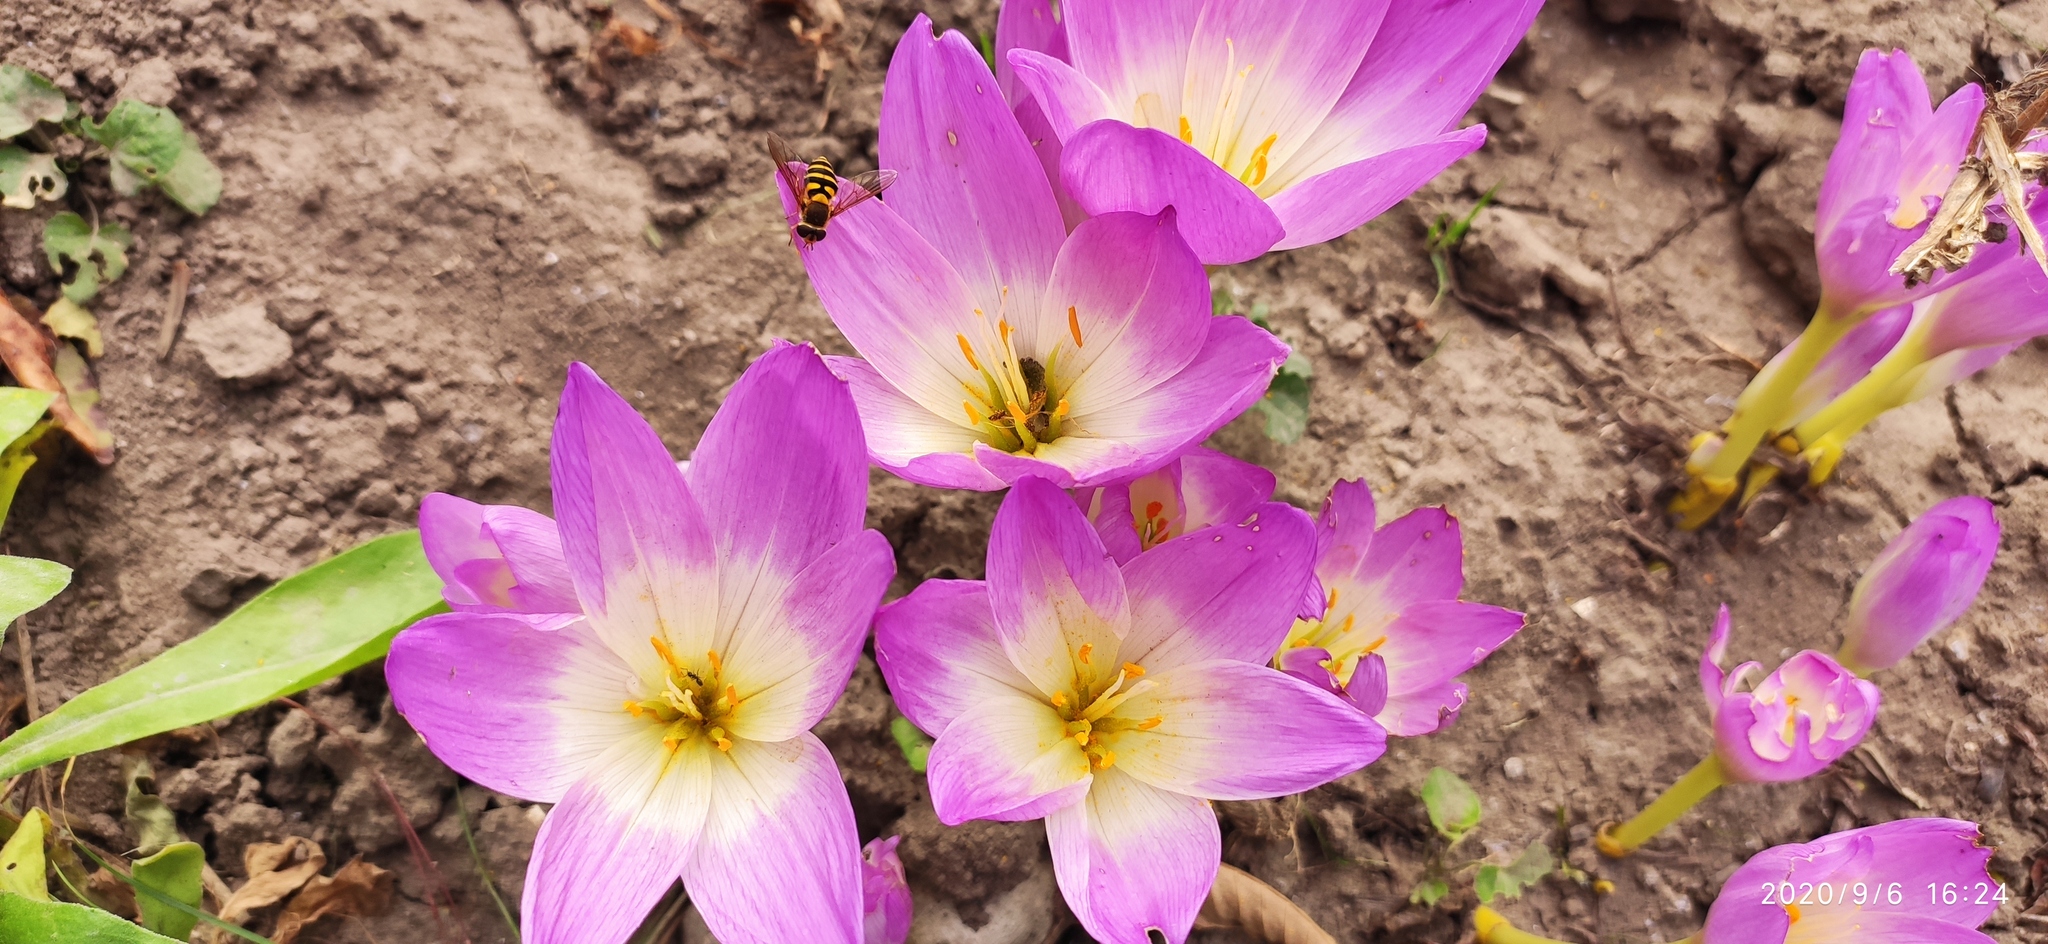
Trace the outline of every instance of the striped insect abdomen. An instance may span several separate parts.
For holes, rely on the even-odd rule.
[[[832,163],[824,157],[819,157],[810,162],[806,171],[803,214],[804,221],[814,227],[823,227],[829,219],[831,207],[838,191],[838,179]]]

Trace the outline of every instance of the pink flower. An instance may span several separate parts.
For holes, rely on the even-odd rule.
[[[1733,782],[1791,782],[1816,774],[1856,747],[1875,720],[1881,696],[1877,686],[1859,678],[1826,655],[1810,650],[1797,653],[1745,694],[1735,690],[1745,674],[1761,665],[1747,662],[1726,675],[1718,664],[1726,654],[1732,622],[1727,605],[1721,606],[1709,645],[1702,656],[1699,672],[1701,686],[1714,715],[1715,754],[1726,780]]]
[[[932,799],[941,821],[1045,819],[1056,874],[1067,903],[1088,933],[1106,944],[1146,944],[1149,929],[1183,942],[1219,868],[1221,836],[1209,800],[1264,798],[1300,792],[1361,768],[1381,755],[1385,738],[1381,726],[1323,691],[1262,665],[1278,647],[1309,578],[1315,533],[1305,514],[1281,503],[1262,504],[1246,520],[1181,535],[1119,566],[1073,500],[1042,478],[1026,477],[1010,491],[992,525],[986,581],[929,580],[876,615],[876,658],[903,713],[936,739],[927,768]]]
[[[1332,240],[1376,217],[1485,141],[1485,127],[1457,125],[1518,43],[1541,5],[1540,0],[1295,0],[1283,3],[1247,3],[1222,0],[1067,0],[1059,6],[1063,22],[1048,29],[1043,17],[1021,15],[998,21],[998,46],[1061,145],[1060,176],[1067,191],[1087,213],[1180,211],[1184,235],[1205,264],[1243,262],[1273,248],[1295,248]]]
[[[863,847],[861,869],[863,886],[864,944],[904,944],[910,928],[913,904],[903,865],[895,850],[900,842],[899,835],[875,839]]]
[[[445,493],[431,493],[421,500],[419,515],[426,557],[445,584],[443,595],[453,609],[464,612],[513,612],[535,614],[577,614],[581,612],[562,551],[560,534],[551,518],[522,507],[482,505]]]
[[[1869,944],[1894,941],[1922,944],[1991,944],[1993,939],[1977,930],[1993,913],[2004,896],[2002,885],[1986,871],[1993,851],[1977,844],[1981,834],[1976,824],[1948,819],[1928,818],[1903,820],[1832,834],[1811,842],[1780,845],[1757,854],[1730,876],[1708,914],[1700,944]]]
[[[1151,472],[1255,403],[1288,354],[1285,344],[1243,318],[1212,318],[1206,274],[1177,231],[1174,212],[1109,214],[1089,219],[1068,235],[1048,181],[982,58],[957,31],[934,39],[928,18],[918,18],[898,46],[885,85],[879,144],[881,163],[901,173],[885,201],[868,201],[848,210],[802,258],[827,312],[864,359],[830,358],[831,366],[852,386],[874,463],[925,485],[992,490],[1033,474],[1069,488],[1097,485]]]
[[[550,449],[559,559],[552,559],[541,516],[435,500],[421,522],[440,572],[486,577],[450,587],[450,596],[574,607],[568,614],[471,608],[422,620],[395,638],[385,670],[395,704],[444,763],[492,790],[554,805],[537,838],[521,905],[527,944],[620,944],[679,876],[715,936],[726,943],[808,941],[861,944],[863,929],[860,859],[851,804],[831,757],[810,729],[832,705],[850,677],[872,613],[894,571],[893,554],[879,533],[862,529],[868,475],[852,397],[810,347],[779,344],[747,369],[705,432],[685,476],[644,419],[582,364],[571,365]],[[567,572],[574,597],[498,593],[505,574],[492,561],[501,550],[516,591],[527,574]],[[526,543],[507,541],[503,521],[519,521]]]
[[[1928,638],[1954,622],[1973,603],[1996,557],[2002,532],[1989,500],[1965,495],[1939,503],[1922,514],[1886,546],[1864,574],[1852,595],[1843,647],[1839,655],[1842,663],[1865,673],[1895,666]]]
[[[1085,511],[1109,551],[1120,564],[1173,538],[1214,525],[1236,523],[1270,499],[1277,480],[1269,470],[1204,447],[1194,447],[1163,468],[1130,481],[1094,488],[1076,489],[1075,499]]]
[[[1376,510],[1370,490],[1362,481],[1344,480],[1334,485],[1319,518],[1317,575],[1326,598],[1317,601],[1314,618],[1297,619],[1274,665],[1344,697],[1399,737],[1429,734],[1454,721],[1468,697],[1468,687],[1453,680],[1482,660],[1524,627],[1524,614],[1494,606],[1458,601],[1463,584],[1463,551],[1458,522],[1441,507],[1418,509],[1375,530]]]

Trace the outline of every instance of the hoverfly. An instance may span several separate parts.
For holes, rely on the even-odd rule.
[[[798,237],[808,247],[824,239],[830,219],[860,203],[879,194],[898,178],[897,171],[878,170],[865,173],[848,181],[842,191],[836,171],[828,158],[820,156],[806,162],[797,157],[787,142],[771,132],[767,137],[768,150],[782,181],[797,200],[798,213],[793,225],[792,245]],[[791,168],[792,164],[806,165],[801,175]]]

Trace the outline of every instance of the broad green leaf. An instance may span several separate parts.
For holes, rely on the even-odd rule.
[[[102,286],[120,278],[128,266],[126,251],[133,244],[129,231],[118,223],[104,222],[96,226],[75,213],[65,212],[52,217],[44,227],[44,248],[50,267],[60,275],[65,273],[65,261],[69,259],[76,268],[75,274],[63,287],[64,297],[82,303],[97,294]]]
[[[80,133],[108,148],[113,161],[112,183],[123,195],[134,195],[145,183],[157,186],[173,201],[194,215],[202,215],[216,204],[222,191],[222,177],[217,167],[206,157],[196,136],[187,130],[172,110],[133,100],[121,100],[100,123],[81,122]]]
[[[1411,891],[1410,902],[1430,907],[1447,895],[1450,890],[1448,884],[1440,879],[1430,879],[1419,884]]]
[[[1300,439],[1305,433],[1309,415],[1311,366],[1309,361],[1298,353],[1293,353],[1270,383],[1266,394],[1254,403],[1254,408],[1264,418],[1266,435],[1277,443],[1290,444]]]
[[[0,893],[0,940],[12,944],[176,944],[175,940],[150,931],[108,912],[96,908],[62,902],[31,900],[18,895]]]
[[[933,742],[911,722],[906,718],[898,716],[891,723],[890,732],[913,771],[921,773],[925,772]]]
[[[55,397],[53,393],[18,387],[0,387],[0,525],[4,525],[13,498],[21,478],[37,459],[29,448],[50,426],[42,420]],[[5,624],[13,621],[10,617],[0,623],[0,637],[4,637]]]
[[[10,138],[29,130],[39,121],[58,122],[64,119],[69,109],[69,104],[62,92],[43,76],[15,65],[0,65],[0,139]]]
[[[124,818],[131,834],[138,838],[133,855],[150,856],[182,840],[174,814],[159,797],[150,792],[154,787],[152,766],[145,757],[123,756],[122,761],[126,783],[126,796],[124,804]]]
[[[59,297],[40,318],[42,322],[57,337],[75,339],[85,342],[88,356],[96,358],[104,354],[104,342],[96,317],[87,309],[67,297]]]
[[[1455,774],[1439,766],[1430,770],[1420,792],[1432,824],[1441,835],[1454,844],[1478,825],[1482,815],[1480,799],[1468,784]]]
[[[50,901],[46,876],[47,862],[44,852],[45,839],[52,825],[47,815],[40,809],[32,809],[22,820],[15,832],[0,849],[0,895],[13,895],[36,901]],[[15,939],[0,936],[0,941],[11,941]]]
[[[38,200],[53,201],[62,197],[68,190],[68,176],[56,165],[55,155],[30,151],[16,146],[0,147],[0,206],[22,209],[33,209]]]
[[[278,583],[208,630],[135,669],[85,692],[0,743],[0,780],[75,755],[114,747],[143,737],[235,714],[334,677],[384,655],[398,630],[440,608],[440,581],[424,559],[418,531],[377,538]]]
[[[69,584],[72,572],[69,568],[55,562],[26,557],[0,556],[0,642],[4,642],[7,629],[19,617],[47,603]]]
[[[0,387],[0,443],[11,443],[25,434],[40,421],[55,397],[53,393],[18,387]]]
[[[1482,905],[1498,897],[1519,898],[1525,888],[1538,882],[1555,868],[1555,861],[1546,843],[1538,842],[1528,847],[1513,863],[1505,867],[1491,864],[1481,866],[1475,877],[1475,890]]]
[[[170,898],[195,908],[200,904],[202,890],[202,871],[206,865],[204,850],[194,842],[178,842],[167,846],[155,854],[134,863],[132,876],[138,884],[145,885]],[[145,893],[136,897],[140,924],[147,929],[180,941],[187,940],[198,920],[186,910],[177,909]]]

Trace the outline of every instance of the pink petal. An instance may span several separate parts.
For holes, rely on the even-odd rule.
[[[1938,354],[1960,349],[2002,346],[2048,334],[2048,277],[2029,255],[2018,254],[1951,290],[1935,294],[1921,303],[1929,309],[1925,316],[1931,319],[1927,341],[1931,353]]]
[[[1046,480],[1030,477],[1017,481],[997,512],[992,526],[986,571],[988,592],[999,637],[1013,664],[1045,695],[1070,688],[1080,647],[1088,646],[1112,659],[1131,617],[1123,577],[1080,511],[1068,496]]]
[[[1460,523],[1441,506],[1415,509],[1378,530],[1356,573],[1357,578],[1379,583],[1379,597],[1387,609],[1398,612],[1417,602],[1455,600],[1463,586],[1463,549]]]
[[[1348,575],[1357,571],[1372,543],[1377,529],[1376,506],[1369,485],[1362,480],[1341,479],[1334,483],[1318,515],[1318,575],[1328,577]]]
[[[1486,139],[1486,126],[1476,125],[1404,147],[1365,157],[1295,182],[1269,199],[1269,205],[1287,232],[1273,248],[1281,250],[1304,247],[1337,238],[1370,221],[1421,188],[1451,164],[1481,147]]]
[[[1054,130],[1041,102],[1023,91],[1020,85],[1017,93],[1028,95],[1014,110],[1020,127],[1032,145],[1048,183],[1052,187],[1065,226],[1069,233],[1088,218],[1088,214],[1066,193],[1060,179],[1060,162],[1063,151],[1061,140]],[[999,59],[999,65],[1007,65],[1007,60]],[[1007,11],[1012,6],[1006,5],[1000,9]]]
[[[906,596],[881,608],[874,619],[875,657],[898,707],[913,724],[931,735],[944,731],[961,713],[995,695],[1012,694],[1028,698],[1038,697],[1034,686],[1010,663],[998,637],[986,588],[982,581],[927,580]]]
[[[593,763],[590,770],[548,814],[539,831],[528,868],[520,910],[525,944],[624,944],[678,877],[705,827],[711,770],[697,752],[687,749],[671,758],[660,742],[660,728],[643,724],[639,734],[617,742]]]
[[[736,687],[746,706],[728,725],[735,736],[764,741],[783,741],[816,725],[838,699],[852,673],[873,615],[896,571],[893,550],[880,532],[864,529],[833,546],[792,579],[786,592],[772,595],[767,589],[757,591],[764,599],[750,602],[742,617],[718,647],[724,655],[725,679]]]
[[[1117,116],[1117,110],[1099,87],[1063,60],[1036,51],[1017,49],[1008,53],[1006,58],[1019,84],[1041,108],[1041,115],[1054,136],[1063,143],[1088,123]]]
[[[1003,453],[985,444],[975,446],[975,460],[985,469],[1010,484],[1030,476],[1042,478],[1061,488],[1079,488],[1096,486],[1130,476],[1137,471],[1155,467],[1163,458],[1155,452],[1070,427],[1071,431],[1050,443],[1041,444],[1033,455]]]
[[[1315,538],[1313,523],[1304,512],[1282,503],[1266,503],[1235,523],[1212,526],[1168,541],[1126,564],[1123,571],[1131,602],[1131,622],[1119,658],[1156,673],[1187,664],[1222,659],[1258,664],[1271,660],[1286,637],[1311,569]]]
[[[1214,799],[1239,800],[1280,796],[1306,791],[1369,765],[1385,752],[1385,729],[1353,706],[1307,682],[1265,666],[1227,660],[1183,664],[1144,676],[1154,684],[1123,703],[1113,716],[1133,721],[1162,720],[1149,730],[1125,729],[1104,738],[1116,758],[1114,769],[1165,790]]]
[[[986,491],[1002,488],[1006,484],[977,463],[973,455],[977,439],[973,431],[961,424],[950,422],[908,398],[866,362],[856,358],[832,356],[825,359],[836,375],[847,381],[858,410],[871,462],[909,481],[940,488],[962,488]]]
[[[421,498],[419,518],[425,555],[446,586],[442,595],[457,609],[496,610],[542,613],[581,613],[581,608],[562,553],[560,535],[552,518],[518,506],[482,505],[437,491]]]
[[[1455,721],[1468,699],[1470,689],[1462,683],[1447,681],[1437,685],[1406,693],[1386,696],[1382,708],[1372,714],[1386,728],[1389,734],[1402,737],[1417,737],[1440,731]],[[1375,653],[1361,661],[1350,685],[1354,691],[1360,688],[1359,675],[1365,674],[1367,663],[1378,661]],[[1354,697],[1354,701],[1364,701],[1363,695]]]
[[[1089,763],[1078,744],[1065,732],[1065,722],[1045,700],[1012,692],[989,691],[965,709],[938,735],[928,759],[927,780],[936,815],[949,826],[975,819],[1027,820],[1044,816],[1049,810],[1073,803],[1089,784]]]
[[[537,802],[558,802],[606,747],[647,727],[621,709],[634,675],[581,621],[557,630],[539,628],[531,618],[513,614],[453,613],[428,617],[401,632],[393,641],[384,669],[394,703],[436,755],[466,777],[499,792]]]
[[[1524,614],[1494,606],[1451,600],[1437,600],[1412,603],[1384,630],[1387,642],[1375,651],[1387,661],[1390,691],[1398,695],[1434,688],[1472,668],[1524,627]]]
[[[1278,480],[1271,471],[1220,452],[1202,447],[1196,447],[1183,454],[1178,461],[1181,469],[1181,493],[1186,519],[1185,532],[1218,524],[1231,524],[1240,521],[1257,506],[1270,500]]]
[[[1991,502],[1973,495],[1943,501],[1922,514],[1886,546],[1861,578],[1851,598],[1843,652],[1846,663],[1863,670],[1890,668],[1902,661],[1925,640],[1955,622],[1976,599],[2000,546],[2001,530]]]
[[[1065,62],[1068,55],[1068,44],[1065,30],[1048,0],[1013,0],[1001,5],[998,10],[994,49],[994,66],[996,78],[1004,96],[1013,106],[1020,105],[1030,95],[1019,83],[1007,56],[1012,49],[1022,49],[1040,53]]]
[[[714,634],[717,558],[705,515],[660,439],[642,417],[581,362],[570,366],[551,445],[553,496],[565,555],[580,599],[599,636],[621,654],[646,649],[648,636],[662,630],[678,652],[710,650]]]
[[[1182,371],[1199,354],[1212,321],[1207,274],[1175,227],[1176,213],[1170,208],[1156,217],[1123,212],[1097,216],[1081,224],[1060,251],[1036,329],[1041,339],[1057,339],[1057,378],[1068,383],[1063,393],[1077,412],[1096,412],[1130,400]],[[1049,340],[1042,349],[1056,349]]]
[[[1137,397],[1101,411],[1074,414],[1072,422],[1091,436],[1127,444],[1143,458],[1128,463],[1120,472],[1126,477],[1154,470],[1182,450],[1201,442],[1263,396],[1271,379],[1288,356],[1288,347],[1268,332],[1241,317],[1213,318],[1201,351],[1184,370]],[[1096,483],[1115,480],[1107,474]]]
[[[1114,108],[1103,115],[1131,121],[1141,109],[1141,96],[1157,95],[1157,103],[1150,108],[1163,117],[1183,113],[1180,97],[1188,76],[1188,58],[1200,15],[1207,3],[1202,0],[1067,0],[1061,9],[1069,45],[1069,59],[1078,71],[1098,86]]]
[[[686,890],[714,937],[723,944],[784,944],[795,940],[823,944],[862,944],[864,933],[859,846],[851,804],[831,755],[816,737],[806,732],[779,743],[736,741],[731,751],[711,758],[709,810],[701,838],[681,869]]]
[[[1920,942],[1978,942],[1991,940],[1975,931],[1997,909],[1989,894],[1994,881],[1985,869],[1993,851],[1980,845],[1977,825],[1950,819],[1926,818],[1903,820],[1831,834],[1814,841],[1777,846],[1757,854],[1728,878],[1724,892],[1709,911],[1703,932],[1704,944],[1737,944],[1782,938],[1791,922],[1783,907],[1759,905],[1762,888],[1791,881],[1794,889],[1826,883],[1851,892],[1858,883],[1878,892],[1859,907],[1852,896],[1840,898],[1831,906],[1821,906],[1813,895],[1800,908],[1800,932],[1817,940],[1916,944]],[[1927,892],[1927,884],[1955,884],[1959,901],[1945,906]],[[1901,888],[1901,901],[1894,905],[1887,894],[1894,882]]]
[[[993,318],[1006,311],[1021,334],[1019,349],[1034,350],[1028,327],[1066,231],[1046,176],[987,65],[971,42],[955,30],[935,39],[929,19],[920,14],[903,36],[889,65],[880,117],[878,150],[882,167],[898,170],[901,176],[887,195],[888,206],[950,262],[980,307]]]
[[[862,848],[862,895],[864,915],[864,944],[905,944],[913,917],[913,901],[903,865],[895,850],[900,841],[900,835],[872,840]]]
[[[1150,786],[1114,767],[1098,774],[1084,802],[1072,804],[1047,816],[1046,829],[1058,883],[1070,909],[1090,936],[1104,944],[1148,944],[1150,930],[1158,930],[1170,942],[1184,941],[1216,875],[1220,861],[1220,831],[1207,801]]]
[[[1254,150],[1268,140],[1267,166],[1278,170],[1322,123],[1361,65],[1388,10],[1389,0],[1300,0],[1290,3],[1205,3],[1188,49],[1184,99],[1179,111],[1163,113],[1187,122],[1183,137],[1255,186],[1269,175],[1250,165]],[[1174,130],[1152,119],[1151,126]]]
[[[1272,209],[1250,188],[1194,148],[1161,131],[1134,127],[1114,119],[1092,122],[1063,139],[1062,184],[1077,203],[1092,214],[1128,211],[1152,215],[1172,206],[1179,210],[1181,234],[1204,264],[1233,264],[1254,258],[1273,247],[1285,234],[1285,228]],[[1061,126],[1059,116],[1049,113],[1055,127]]]
[[[1099,487],[1076,489],[1075,496],[1083,505],[1106,549],[1121,566],[1138,556],[1145,549],[1136,527],[1137,517],[1132,505],[1132,483],[1118,483]],[[1140,481],[1163,476],[1176,467],[1170,466],[1140,477]]]

